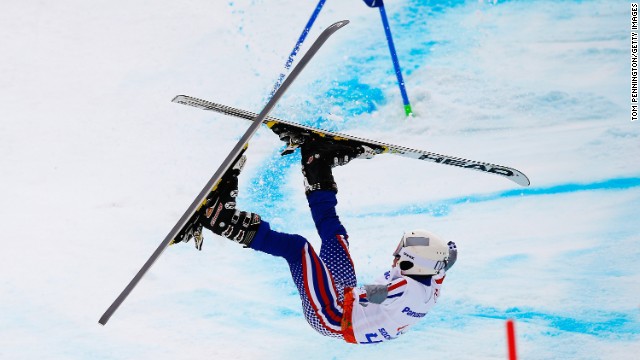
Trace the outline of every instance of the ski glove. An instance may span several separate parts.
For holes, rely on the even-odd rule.
[[[365,290],[367,298],[370,303],[380,304],[386,300],[388,293],[388,289],[387,285],[364,285]]]
[[[449,258],[446,263],[445,266],[445,271],[448,271],[455,263],[457,259],[457,254],[458,254],[456,245],[453,241],[449,241],[448,243],[449,251]]]

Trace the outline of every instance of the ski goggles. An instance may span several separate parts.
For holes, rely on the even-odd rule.
[[[408,237],[401,239],[401,240],[393,254],[393,256],[398,257],[400,256],[400,252],[402,248],[412,246],[429,246],[429,238],[421,237]]]

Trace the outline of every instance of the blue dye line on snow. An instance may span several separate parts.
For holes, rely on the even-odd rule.
[[[626,312],[615,312],[593,311],[587,315],[575,317],[546,313],[527,308],[527,309],[514,307],[503,311],[493,308],[480,308],[478,312],[471,315],[480,317],[505,320],[512,319],[532,323],[540,322],[556,330],[570,332],[599,336],[606,336],[635,335],[640,334],[640,324],[637,320],[637,310]]]
[[[585,191],[620,190],[624,190],[640,186],[640,178],[636,177],[630,177],[628,178],[618,178],[606,180],[598,182],[583,184],[574,183],[558,185],[548,187],[532,188],[513,190],[484,195],[468,196],[435,202],[428,205],[421,205],[413,204],[398,209],[381,212],[362,213],[357,217],[386,216],[396,216],[416,214],[429,214],[433,216],[444,216],[448,214],[453,206],[491,201],[502,199],[530,196],[551,195],[564,194]]]

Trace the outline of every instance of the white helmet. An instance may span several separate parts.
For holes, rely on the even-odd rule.
[[[393,255],[399,259],[398,264],[403,275],[436,275],[444,268],[449,257],[449,247],[440,237],[430,232],[423,230],[406,231]]]

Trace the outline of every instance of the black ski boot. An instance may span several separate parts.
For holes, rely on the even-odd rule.
[[[236,210],[235,199],[238,193],[238,178],[246,159],[245,155],[241,155],[228,171],[224,174],[219,183],[210,193],[198,209],[183,233],[179,234],[172,243],[187,242],[193,238],[197,249],[201,250],[203,242],[202,227],[206,228],[217,234],[242,244],[247,248],[253,239],[261,221],[260,216],[256,214]]]
[[[367,146],[351,142],[310,137],[301,145],[302,166],[302,170],[304,178],[305,191],[306,195],[315,190],[329,190],[337,192],[337,185],[334,180],[331,168],[344,165],[356,158],[365,158],[370,159],[375,155],[375,151]]]
[[[238,179],[237,174],[234,174],[221,190],[218,198],[214,199],[211,203],[207,203],[204,208],[204,217],[201,218],[202,225],[216,234],[237,242],[248,248],[253,239],[261,222],[260,216],[254,213],[236,210],[236,204],[235,200],[238,193]]]

